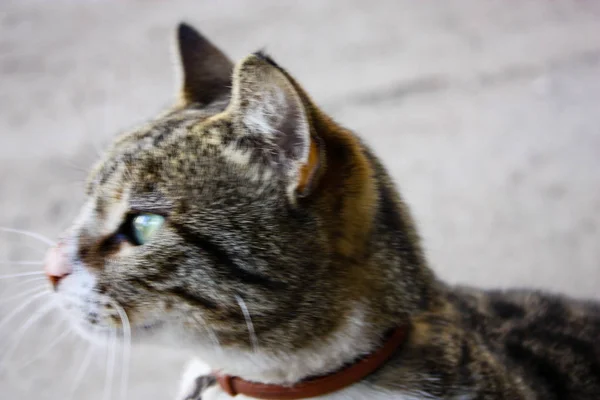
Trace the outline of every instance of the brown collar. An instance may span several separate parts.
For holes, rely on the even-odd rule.
[[[337,391],[358,382],[374,372],[379,368],[390,358],[403,342],[407,332],[406,327],[394,329],[382,347],[367,356],[344,368],[331,374],[308,379],[291,386],[256,383],[237,377],[215,373],[216,380],[224,391],[231,396],[241,394],[253,398],[267,400],[291,400],[302,399],[320,396]]]

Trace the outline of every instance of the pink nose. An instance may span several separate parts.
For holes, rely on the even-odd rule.
[[[72,267],[65,253],[64,252],[62,243],[59,243],[48,251],[46,255],[44,269],[47,276],[55,290],[58,286],[59,282],[66,277],[72,272]]]

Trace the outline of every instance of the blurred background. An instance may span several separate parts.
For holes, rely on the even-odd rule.
[[[526,286],[558,291],[578,297],[600,297],[600,23],[600,2],[592,0],[507,0],[333,1],[56,1],[2,0],[0,7],[0,226],[31,230],[53,238],[70,223],[82,202],[85,171],[116,134],[154,115],[173,100],[177,85],[173,46],[175,24],[183,19],[191,23],[236,60],[262,47],[299,80],[318,103],[337,120],[361,135],[382,156],[416,217],[432,267],[447,281],[489,287]],[[42,316],[25,302],[43,283],[33,277],[0,280],[0,392],[3,399],[101,399],[107,378],[105,353],[100,349],[88,357],[88,344],[70,333],[57,315]],[[133,350],[128,399],[173,399],[185,353],[142,346]],[[46,244],[7,232],[0,234],[0,275],[34,271],[40,266],[13,264],[5,261],[42,261]],[[121,372],[116,367],[113,388],[116,396]]]

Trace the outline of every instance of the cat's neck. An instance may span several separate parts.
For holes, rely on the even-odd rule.
[[[282,352],[274,352],[267,348],[258,347],[253,350],[228,348],[216,349],[212,345],[202,349],[196,355],[209,365],[211,369],[227,375],[236,376],[249,381],[268,384],[290,385],[311,377],[322,376],[333,373],[363,357],[376,351],[384,343],[387,333],[393,328],[404,327],[410,335],[412,316],[405,316],[398,319],[396,323],[382,325],[381,319],[373,315],[373,311],[365,304],[357,304],[341,326],[322,339],[313,341],[310,345],[296,351]],[[438,290],[434,287],[430,292],[436,299],[427,304],[432,307],[439,306]],[[414,316],[419,315],[427,309],[417,311]]]
[[[215,370],[228,375],[237,376],[250,381],[272,384],[292,384],[300,381],[308,377],[323,375],[334,372],[359,357],[371,353],[381,344],[381,335],[375,334],[372,326],[369,326],[364,308],[358,306],[347,319],[345,324],[321,340],[315,341],[309,346],[293,352],[285,353],[275,353],[267,349],[258,348],[254,350],[224,349],[220,350],[212,348],[200,352],[198,356]]]

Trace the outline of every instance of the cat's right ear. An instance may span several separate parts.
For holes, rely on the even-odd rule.
[[[201,105],[207,105],[217,99],[227,95],[230,91],[233,64],[224,53],[216,47],[196,30],[188,24],[182,23],[178,27],[177,32],[178,46],[183,80],[180,97],[184,104],[197,103]]]

